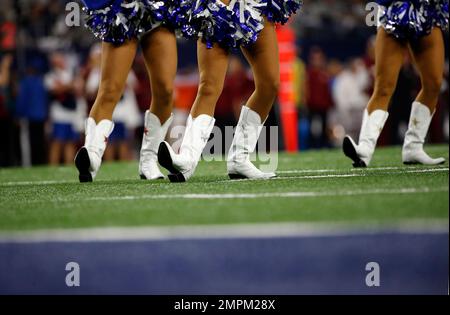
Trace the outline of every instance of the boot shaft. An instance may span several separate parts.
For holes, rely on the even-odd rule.
[[[359,145],[360,149],[370,151],[374,150],[379,137],[389,116],[388,112],[381,110],[376,110],[370,114],[368,113],[367,108],[365,111],[359,139]]]
[[[203,114],[195,118],[189,115],[182,143],[180,149],[180,155],[182,155],[189,160],[196,161],[198,162],[212,132],[215,123],[215,119],[208,115]]]
[[[93,118],[89,117],[86,121],[85,134],[85,147],[90,151],[102,156],[106,148],[109,136],[110,136],[114,128],[114,123],[109,120],[102,120],[97,125]]]
[[[155,162],[159,144],[163,142],[166,136],[168,130],[173,121],[173,113],[169,118],[164,124],[161,124],[160,119],[154,114],[147,110],[145,114],[144,127],[144,131],[141,149],[141,154],[149,154],[153,155]]]
[[[245,161],[249,160],[250,154],[255,151],[257,143],[263,127],[264,123],[258,113],[243,105],[240,116],[235,132],[233,140],[228,156],[228,161]]]
[[[434,113],[431,113],[430,109],[426,106],[418,102],[414,102],[412,106],[408,129],[405,135],[404,149],[422,148],[430,126]]]

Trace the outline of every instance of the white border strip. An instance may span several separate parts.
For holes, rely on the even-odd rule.
[[[408,174],[421,173],[450,172],[448,167],[432,168],[397,167],[380,167],[378,168],[357,168],[348,170],[342,169],[322,169],[300,170],[283,170],[277,171],[277,174],[310,174],[333,173],[343,173],[341,174],[311,175],[312,176],[291,176],[277,177],[276,180],[305,179],[341,178],[352,177],[365,177],[371,174],[367,174],[376,171],[399,171],[397,172],[386,172],[382,175]],[[19,185],[23,186],[36,185],[64,184],[68,183],[77,184],[78,182],[74,180],[45,180],[43,181],[13,181],[0,183],[0,187],[7,187]],[[249,181],[250,180],[236,180],[232,181],[228,180],[220,180],[215,182],[228,182],[233,183],[245,181]],[[103,180],[102,180],[96,182],[106,182],[108,181]],[[161,183],[167,183],[166,181]]]
[[[18,232],[0,233],[0,243],[72,242],[126,241],[148,241],[210,239],[251,239],[297,237],[309,237],[344,236],[367,234],[394,233],[409,234],[449,234],[449,225],[447,220],[405,220],[394,223],[366,222],[362,224],[352,223],[286,223],[210,225],[156,227],[121,227],[43,230],[28,232]]]
[[[322,197],[345,196],[373,195],[380,194],[411,194],[424,193],[447,192],[449,191],[449,187],[442,187],[432,188],[424,187],[422,188],[383,189],[363,190],[352,190],[332,191],[310,192],[305,191],[291,192],[256,193],[241,193],[237,194],[233,193],[225,194],[181,194],[139,195],[117,196],[96,197],[86,198],[82,200],[77,200],[77,202],[86,201],[130,201],[148,199],[152,200],[169,199],[194,199],[203,200],[226,199],[249,199],[272,198],[301,198]],[[54,201],[63,202],[76,201],[72,199],[58,199]],[[35,202],[41,202],[39,200]]]

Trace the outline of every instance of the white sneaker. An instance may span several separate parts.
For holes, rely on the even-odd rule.
[[[376,144],[389,115],[388,112],[381,110],[376,110],[369,115],[367,110],[365,110],[359,138],[359,144],[357,145],[353,139],[349,136],[344,137],[343,148],[344,154],[354,161],[353,166],[356,167],[368,167],[372,159]]]
[[[139,171],[140,178],[144,180],[148,180],[165,179],[159,168],[157,162],[157,156],[159,145],[164,140],[168,130],[173,120],[173,114],[162,126],[158,117],[149,111],[145,112],[144,132],[140,154]]]
[[[101,165],[102,159],[109,137],[112,132],[114,127],[114,122],[107,120],[103,120],[97,124],[93,118],[89,117],[86,121],[85,128],[85,145],[80,149],[75,157],[75,164],[79,172],[79,178],[80,182],[93,182]]]
[[[189,116],[182,144],[180,148],[180,153],[176,154],[168,142],[162,142],[159,147],[158,154],[158,161],[161,166],[167,169],[171,173],[168,175],[170,182],[184,182],[189,180],[193,175],[197,166],[202,153],[208,141],[216,120],[208,115],[201,115],[194,119],[190,116]]]
[[[259,114],[252,110],[247,106],[243,106],[241,112],[240,118],[237,125],[233,141],[228,154],[227,165],[228,174],[231,179],[268,179],[276,177],[276,173],[264,173],[253,165],[250,160],[250,154],[255,150],[257,142],[264,124]]]
[[[432,158],[425,153],[423,147],[428,130],[434,114],[431,113],[429,108],[419,102],[413,102],[408,130],[405,136],[402,154],[403,164],[410,164],[438,165],[446,162],[445,158]]]

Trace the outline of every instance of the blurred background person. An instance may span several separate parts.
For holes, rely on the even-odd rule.
[[[49,116],[51,128],[49,159],[50,165],[57,165],[63,162],[68,165],[73,163],[76,151],[76,144],[80,139],[80,133],[83,129],[83,123],[85,118],[86,106],[86,102],[82,95],[83,83],[80,77],[75,77],[74,70],[69,64],[67,55],[61,52],[55,52],[50,57],[51,70],[45,75],[45,85],[48,91],[50,99],[50,112]]]
[[[366,91],[370,82],[370,76],[362,59],[356,58],[357,59],[350,60],[340,73],[335,77],[332,89],[333,100],[336,106],[337,115],[339,123],[342,125],[344,133],[340,133],[342,137],[337,141],[342,142],[345,133],[355,137],[359,134],[360,125],[360,121],[362,118],[362,113],[369,99]]]
[[[45,127],[48,115],[48,97],[47,90],[44,83],[44,77],[45,61],[39,56],[32,56],[27,62],[25,72],[19,82],[18,92],[16,104],[16,114],[20,124],[20,143],[22,162],[23,166],[39,165],[48,163],[48,157]]]
[[[310,52],[309,59],[309,64],[307,68],[307,86],[306,99],[310,123],[310,139],[309,143],[312,148],[318,148],[329,147],[330,145],[328,134],[328,116],[330,111],[333,107],[333,103],[330,86],[331,78],[327,69],[327,59],[322,49],[318,47],[313,47]]]
[[[0,143],[2,144],[2,148],[0,151],[0,167],[9,166],[15,164],[14,157],[15,150],[13,141],[15,136],[14,131],[12,107],[11,82],[11,68],[13,61],[13,56],[10,54],[6,54],[2,56],[0,54]]]

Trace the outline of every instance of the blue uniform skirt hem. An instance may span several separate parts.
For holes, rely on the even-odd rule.
[[[434,27],[438,27],[444,30],[448,29],[448,21],[449,17],[448,4],[448,0],[424,0],[402,1],[378,0],[380,7],[379,21],[381,26],[390,34],[399,39],[404,39],[419,38],[430,34]]]

